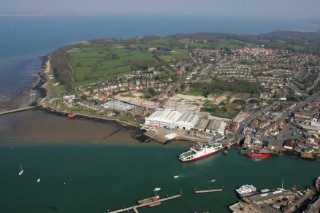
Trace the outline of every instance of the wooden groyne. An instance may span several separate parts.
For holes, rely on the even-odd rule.
[[[157,200],[153,202],[146,203],[138,205],[125,208],[113,211],[107,212],[112,213],[129,212],[131,210],[132,210],[136,213],[140,212],[136,209],[147,206],[154,206],[152,205],[156,206],[159,203],[170,200],[178,198],[182,196],[182,194],[178,194],[168,197]]]
[[[24,111],[30,110],[35,108],[35,106],[30,106],[28,107],[20,108],[12,110],[11,110],[0,112],[0,115],[2,115],[14,113]]]
[[[221,192],[225,189],[223,188],[219,188],[221,189],[214,189],[200,190],[196,190],[195,188],[194,193],[197,194],[209,193],[214,192]]]

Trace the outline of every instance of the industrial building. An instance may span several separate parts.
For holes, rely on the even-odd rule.
[[[218,133],[222,135],[224,135],[224,132],[227,124],[226,123],[226,122],[219,120],[211,120],[206,129],[206,132],[214,133],[214,132]]]
[[[194,113],[183,113],[179,119],[175,122],[175,127],[181,129],[189,130],[194,127],[198,120],[199,120],[199,116]]]
[[[206,128],[209,122],[209,120],[204,118],[200,118],[196,124],[195,123],[194,129],[200,131],[205,131]]]
[[[148,117],[145,118],[145,125],[148,126],[154,126],[172,128],[172,130],[175,126],[175,124],[181,116],[182,114],[179,112],[171,110],[158,110],[156,111]]]

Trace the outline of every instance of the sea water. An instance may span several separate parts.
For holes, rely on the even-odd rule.
[[[285,188],[295,187],[302,189],[313,184],[314,179],[319,175],[319,162],[315,162],[286,157],[274,157],[258,162],[252,160],[241,154],[234,147],[230,150],[227,156],[220,152],[210,157],[190,163],[180,163],[176,157],[188,147],[169,145],[164,146],[143,144],[137,146],[94,144],[87,145],[83,143],[77,145],[73,144],[57,145],[52,144],[44,145],[22,145],[16,146],[4,145],[0,146],[0,201],[0,212],[31,212],[35,213],[66,212],[76,212],[83,213],[105,212],[135,205],[138,199],[154,196],[154,188],[162,188],[157,193],[162,197],[182,193],[182,198],[165,202],[160,206],[151,209],[147,207],[141,208],[139,212],[193,212],[197,211],[228,212],[228,205],[237,202],[235,189],[244,184],[253,184],[259,189],[280,187],[283,180]],[[224,187],[224,191],[205,194],[193,194],[194,189],[209,189]],[[25,172],[19,177],[20,162]],[[37,183],[37,178],[41,178],[41,182]],[[173,177],[179,174],[179,178]],[[214,183],[209,181],[215,179]]]

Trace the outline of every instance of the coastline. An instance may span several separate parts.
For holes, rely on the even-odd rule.
[[[0,146],[4,146],[13,147],[17,146],[48,145],[109,145],[130,146],[152,146],[163,147],[163,145],[154,140],[148,140],[145,143],[147,137],[143,135],[139,128],[128,126],[124,126],[117,122],[99,120],[87,119],[85,117],[76,119],[70,119],[65,116],[61,116],[41,110],[30,110],[0,116]],[[175,140],[165,145],[171,147],[183,147],[187,148],[191,145],[190,141]]]

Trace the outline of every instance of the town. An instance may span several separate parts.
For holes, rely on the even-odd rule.
[[[228,146],[236,143],[243,146],[242,152],[246,153],[258,150],[274,154],[288,154],[310,159],[320,158],[319,145],[319,107],[320,99],[317,94],[318,82],[320,78],[319,56],[314,54],[302,53],[288,49],[276,49],[268,48],[263,45],[233,41],[220,44],[231,47],[213,48],[211,42],[181,38],[172,46],[173,41],[165,37],[146,38],[140,37],[130,43],[122,45],[117,41],[107,40],[105,45],[113,47],[112,51],[103,54],[101,44],[83,42],[67,48],[66,52],[71,55],[76,79],[83,67],[92,65],[95,69],[101,65],[97,62],[88,62],[96,55],[105,67],[111,66],[101,59],[101,55],[107,54],[107,61],[113,61],[118,63],[120,53],[130,61],[136,58],[135,67],[131,66],[130,71],[115,75],[107,75],[95,82],[89,75],[93,75],[96,71],[80,74],[85,76],[82,81],[74,82],[74,89],[69,91],[61,89],[61,83],[54,71],[48,74],[48,82],[50,86],[45,105],[57,110],[75,113],[92,115],[115,119],[121,122],[147,130],[146,134],[160,142],[164,143],[173,139],[180,139],[196,141],[219,140]],[[130,55],[132,51],[140,55]],[[56,61],[51,58],[51,63]],[[111,67],[110,71],[117,68]]]
[[[47,81],[45,85],[47,96],[37,102],[44,108],[67,114],[71,118],[78,115],[97,118],[115,120],[123,124],[139,127],[149,137],[161,143],[166,143],[173,140],[182,140],[198,142],[216,141],[226,149],[235,144],[241,147],[241,153],[253,158],[257,155],[267,158],[272,155],[289,155],[313,160],[320,159],[320,119],[319,115],[320,101],[319,85],[320,75],[320,56],[306,51],[299,51],[289,46],[285,48],[272,48],[262,44],[233,39],[222,39],[213,41],[192,39],[187,37],[140,37],[127,41],[110,39],[79,42],[57,50],[50,55],[50,59],[44,67],[49,70],[46,74]],[[246,205],[252,205],[252,200],[244,200],[246,204],[241,203],[236,205],[241,209]],[[291,192],[281,191],[280,194],[296,198]],[[287,201],[286,208],[291,209]],[[268,197],[272,200],[273,194]]]

